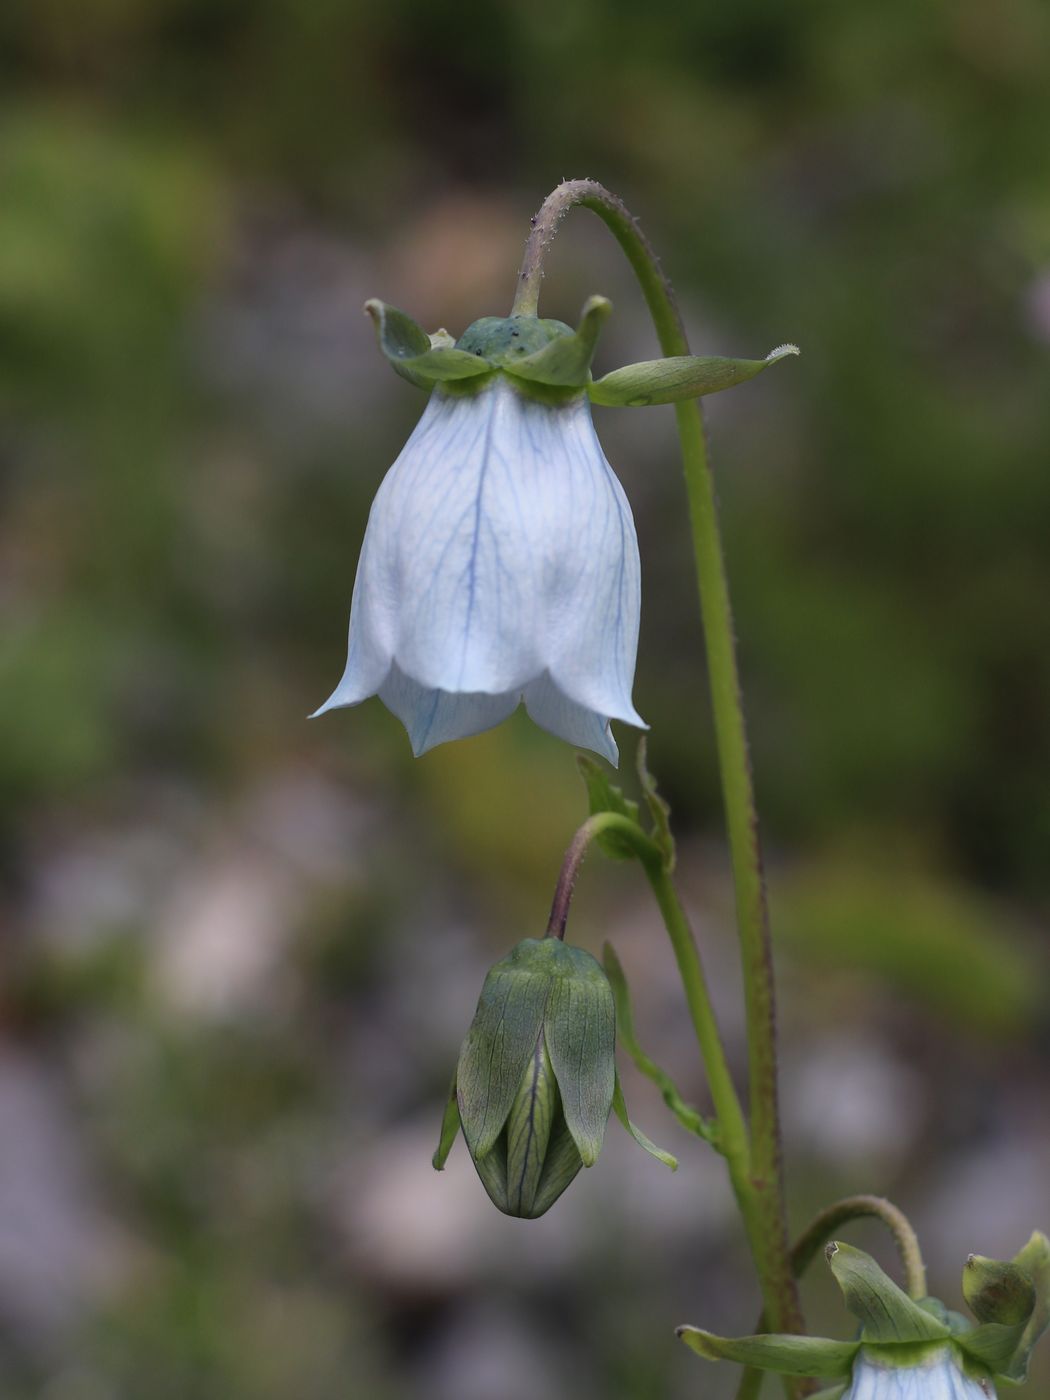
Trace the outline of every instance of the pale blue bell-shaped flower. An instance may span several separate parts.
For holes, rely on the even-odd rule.
[[[352,600],[346,668],[337,688],[316,714],[378,696],[405,725],[416,756],[445,741],[481,732],[505,720],[523,699],[530,716],[545,730],[616,762],[619,754],[609,726],[612,718],[644,728],[631,697],[639,628],[641,570],[631,509],[597,439],[587,398],[581,393],[545,403],[497,372],[467,394],[436,386],[413,433],[379,488],[368,520]]]
[[[963,1370],[957,1349],[950,1344],[930,1351],[906,1364],[880,1356],[878,1348],[862,1348],[855,1361],[849,1386],[842,1395],[841,1400],[994,1400],[995,1392],[990,1379],[968,1376]]]

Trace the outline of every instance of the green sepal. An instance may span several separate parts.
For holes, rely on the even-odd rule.
[[[551,950],[558,940],[524,940],[488,972],[472,1023],[461,1049],[457,1070],[458,1105],[464,1135],[475,1163],[490,1151],[505,1124],[530,1059],[536,1047],[551,986],[552,959]]]
[[[676,862],[675,842],[670,825],[670,806],[659,793],[656,782],[647,765],[647,741],[644,735],[639,738],[636,750],[636,768],[644,797],[653,823],[650,835],[660,849],[664,868],[667,873],[673,873]]]
[[[968,1305],[979,1323],[1014,1325],[1026,1325],[1035,1307],[1036,1293],[1032,1279],[1013,1262],[996,1260],[972,1254],[967,1259],[962,1278],[962,1291]]]
[[[583,1166],[579,1152],[563,1117],[559,1117],[551,1136],[530,1217],[537,1218],[546,1212],[571,1183]]]
[[[559,948],[557,967],[543,1019],[543,1032],[560,1095],[565,1120],[585,1167],[592,1166],[600,1153],[614,1093],[615,1077],[615,1014],[613,994],[606,975],[595,958],[585,950],[550,939]]]
[[[825,1389],[823,1389],[810,1397],[809,1400],[841,1400],[845,1394],[847,1389],[847,1384],[837,1384]]]
[[[678,1161],[672,1154],[660,1148],[640,1129],[630,1120],[618,1075],[615,1076],[613,1107],[618,1118],[624,1128],[644,1150],[668,1167],[672,1171],[677,1171]]]
[[[786,1334],[762,1334],[740,1338],[722,1338],[691,1326],[683,1326],[676,1329],[676,1335],[699,1355],[708,1360],[723,1360],[789,1375],[816,1377],[848,1376],[861,1343]]]
[[[435,1170],[439,1171],[443,1170],[452,1146],[461,1126],[457,1094],[457,1078],[454,1072],[442,1120],[438,1145],[431,1160]]]
[[[1050,1324],[1050,1242],[1042,1232],[1035,1231],[1026,1245],[1014,1258],[1012,1263],[1031,1279],[1035,1293],[1034,1306],[1010,1363],[1003,1373],[1011,1380],[1021,1382],[1026,1380],[1030,1353]]]
[[[604,812],[610,812],[621,815],[638,825],[639,804],[626,798],[620,788],[611,782],[604,769],[597,761],[584,754],[577,754],[577,765],[587,788],[590,813],[594,815]],[[596,838],[599,848],[612,859],[627,860],[635,857],[636,851],[627,838],[615,831],[599,832]]]
[[[417,387],[429,389],[436,383],[474,378],[492,372],[492,367],[483,359],[454,347],[447,332],[440,331],[432,338],[405,313],[376,299],[365,302],[365,310],[373,320],[380,349],[397,373]]]
[[[549,1056],[541,1033],[530,1064],[527,1068],[511,1107],[506,1126],[506,1170],[508,1211],[516,1216],[532,1217],[558,1104],[558,1091]]]
[[[826,1256],[849,1310],[862,1324],[862,1341],[869,1343],[906,1343],[942,1340],[952,1335],[949,1326],[910,1298],[888,1277],[871,1256],[847,1244],[832,1241],[826,1248]]]
[[[717,1136],[717,1126],[707,1121],[698,1111],[685,1103],[671,1077],[643,1051],[636,1038],[628,988],[621,964],[611,944],[605,942],[603,950],[603,965],[612,990],[615,1004],[617,1037],[638,1069],[657,1086],[667,1106],[686,1130],[709,1142],[714,1142]]]
[[[584,305],[576,331],[569,335],[560,335],[532,354],[505,366],[507,371],[520,378],[556,387],[583,387],[589,381],[590,369],[600,332],[612,309],[611,301],[599,296],[591,296]]]
[[[778,346],[763,360],[749,360],[712,356],[673,356],[626,366],[592,382],[586,390],[593,403],[601,405],[637,407],[671,403],[698,398],[735,386],[753,378],[784,357],[800,353],[795,345]]]
[[[953,1340],[968,1358],[993,1373],[1008,1375],[1023,1335],[1025,1325],[1009,1325],[994,1323],[986,1323],[954,1335]]]

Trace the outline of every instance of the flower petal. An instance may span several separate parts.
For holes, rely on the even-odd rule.
[[[617,752],[606,722],[613,717],[644,728],[631,700],[639,621],[640,577],[637,542],[629,505],[598,444],[585,397],[554,405],[527,398],[502,377],[466,396],[436,390],[410,439],[380,486],[369,517],[352,602],[346,670],[332,697],[317,711],[358,703],[377,690],[408,726],[418,753],[435,743],[499,723],[526,688],[530,711],[545,728],[616,760]],[[435,702],[433,692],[444,692],[449,700]]]
[[[618,748],[611,732],[609,721],[604,717],[568,699],[545,672],[539,679],[530,683],[525,689],[524,698],[529,715],[540,727],[574,745],[592,750],[600,754],[614,766],[618,766]]]
[[[520,698],[517,692],[501,695],[474,693],[453,694],[435,689],[428,689],[406,676],[394,665],[377,693],[384,703],[404,723],[416,758],[441,743],[479,733],[498,725],[514,711]]]

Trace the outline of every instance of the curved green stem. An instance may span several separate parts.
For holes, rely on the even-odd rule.
[[[732,619],[715,500],[699,402],[675,404],[687,492],[720,771],[734,879],[748,1021],[750,1148],[745,1219],[768,1314],[775,1329],[792,1333],[804,1330],[797,1291],[789,1260],[780,1144],[775,1041],[775,1004],[771,948],[752,779],[739,684]],[[561,221],[572,207],[582,206],[599,215],[617,239],[638,279],[665,355],[688,355],[689,345],[672,290],[647,239],[624,204],[595,181],[581,180],[564,182],[547,198],[534,220],[519,276],[513,314],[536,314],[544,255]]]
[[[894,1239],[905,1275],[905,1287],[910,1297],[919,1301],[927,1296],[926,1272],[918,1239],[910,1222],[901,1210],[887,1199],[873,1195],[861,1194],[842,1199],[819,1213],[794,1244],[791,1255],[793,1269],[798,1278],[803,1274],[814,1257],[844,1224],[860,1218],[877,1218],[887,1227]]]

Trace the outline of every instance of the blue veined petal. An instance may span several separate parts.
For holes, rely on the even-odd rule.
[[[561,691],[588,710],[647,729],[631,699],[637,648],[640,614],[640,566],[637,539],[631,510],[623,489],[604,456],[593,425],[588,401],[583,400],[564,413],[559,432],[560,451],[569,468],[552,486],[552,495],[561,487],[563,519],[570,524],[564,550],[572,565],[548,592],[545,654],[550,675]]]
[[[453,693],[425,687],[404,675],[395,664],[379,689],[379,697],[403,723],[409,735],[414,755],[418,757],[440,743],[473,735],[494,727],[510,716],[519,703],[520,695],[516,692],[496,696],[480,693]]]
[[[889,1365],[876,1348],[861,1348],[854,1366],[850,1385],[841,1400],[994,1400],[995,1392],[990,1381],[982,1381],[965,1375],[960,1366],[955,1348],[949,1345],[932,1350],[926,1357],[905,1366]]]
[[[393,654],[401,670],[425,687],[458,692],[500,694],[519,690],[542,670],[540,592],[541,559],[534,512],[528,511],[514,449],[522,399],[502,380],[462,398],[436,390],[407,446],[385,480],[368,525],[376,546],[363,552],[361,570],[367,570],[369,598],[389,601],[398,621]]]
[[[554,407],[523,396],[501,378],[470,396],[434,392],[417,427],[380,487],[370,515],[354,589],[346,669],[337,689],[317,714],[380,693],[410,729],[416,750],[497,724],[527,688],[530,712],[545,728],[616,760],[609,717],[645,727],[631,701],[640,605],[638,545],[628,503],[598,444],[585,397]]]
[[[542,728],[574,745],[598,752],[614,766],[618,766],[618,749],[612,734],[608,719],[568,699],[546,673],[526,687],[524,697],[529,716]]]

